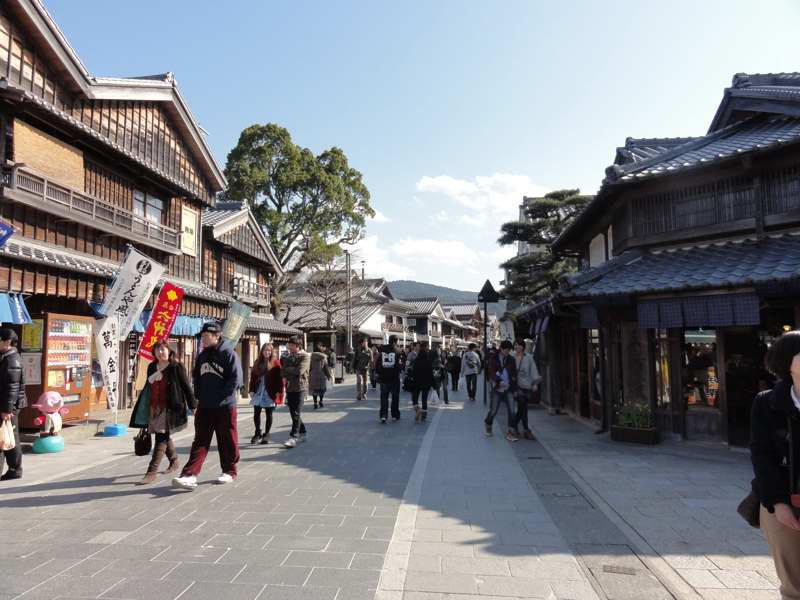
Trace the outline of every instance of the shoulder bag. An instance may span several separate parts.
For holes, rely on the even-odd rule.
[[[145,427],[140,429],[139,433],[134,437],[134,451],[136,456],[144,456],[149,454],[152,449],[152,437],[148,432],[148,428]]]

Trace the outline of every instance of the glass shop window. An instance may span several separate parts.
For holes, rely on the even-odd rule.
[[[694,329],[684,331],[683,362],[684,362],[683,393],[688,409],[703,407],[718,408],[719,400],[719,373],[717,359],[716,329]]]

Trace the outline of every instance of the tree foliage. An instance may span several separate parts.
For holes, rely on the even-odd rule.
[[[591,199],[591,196],[584,196],[576,189],[566,189],[548,193],[542,198],[536,198],[529,202],[525,209],[525,213],[528,220],[505,223],[501,228],[501,235],[497,242],[502,245],[509,245],[521,242],[529,244],[529,252],[513,257],[500,266],[509,272],[502,292],[503,297],[526,303],[533,302],[539,295],[564,274],[577,269],[577,261],[575,257],[553,253],[550,246]]]
[[[317,155],[310,150],[296,145],[286,129],[275,124],[251,125],[242,132],[238,142],[228,155],[225,174],[228,181],[227,198],[248,203],[259,223],[263,228],[282,266],[288,272],[295,275],[305,268],[327,262],[341,254],[341,245],[355,243],[361,238],[368,218],[375,216],[370,204],[370,195],[359,171],[351,167],[345,154],[340,148],[333,147]]]

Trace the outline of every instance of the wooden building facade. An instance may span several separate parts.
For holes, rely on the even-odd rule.
[[[746,445],[749,440],[749,412],[754,395],[775,383],[763,360],[770,345],[781,333],[800,326],[800,169],[800,101],[800,74],[735,75],[707,134],[696,138],[628,139],[618,152],[597,196],[552,246],[555,252],[578,254],[584,269],[562,280],[557,294],[529,312],[532,329],[547,321],[541,349],[545,356],[546,396],[553,405],[605,425],[630,420],[630,414],[643,415],[663,436]]]
[[[71,407],[70,418],[82,420],[89,412],[106,406],[92,361],[91,335],[76,341],[64,330],[84,331],[84,323],[91,323],[130,244],[167,268],[163,279],[184,288],[185,296],[171,341],[181,361],[190,369],[198,349],[197,333],[205,320],[225,320],[229,304],[235,299],[252,302],[258,313],[249,331],[264,329],[260,322],[269,316],[268,277],[279,269],[260,231],[239,232],[234,228],[219,237],[211,236],[212,248],[203,248],[202,214],[215,210],[217,196],[227,182],[171,73],[137,78],[104,78],[90,75],[48,12],[38,0],[6,0],[0,6],[0,216],[16,228],[14,236],[0,250],[0,291],[21,294],[36,327],[42,326],[41,341],[21,351],[39,355],[42,365],[41,383],[29,386],[28,397],[36,398],[43,388],[60,389]],[[145,311],[128,340],[120,344],[122,402],[131,401],[138,342],[149,312]],[[61,342],[74,351],[59,367],[64,373],[48,373],[47,352]],[[20,327],[21,336],[29,341],[37,336]],[[33,413],[23,415],[21,426],[28,427]],[[50,321],[60,329],[51,336]]]

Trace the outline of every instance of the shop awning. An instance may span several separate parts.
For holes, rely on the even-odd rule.
[[[192,337],[200,334],[203,324],[211,320],[211,318],[196,316],[179,315],[176,319],[171,332],[170,336]],[[146,327],[150,317],[151,310],[145,310],[134,323],[133,331],[140,334],[144,333]]]
[[[663,328],[745,326],[751,326],[760,324],[759,297],[754,293],[746,294],[721,294],[664,299],[642,300],[637,303],[638,322],[641,328]]]
[[[20,294],[10,293],[0,293],[0,320],[2,323],[15,324],[29,324],[32,322],[23,298]]]

